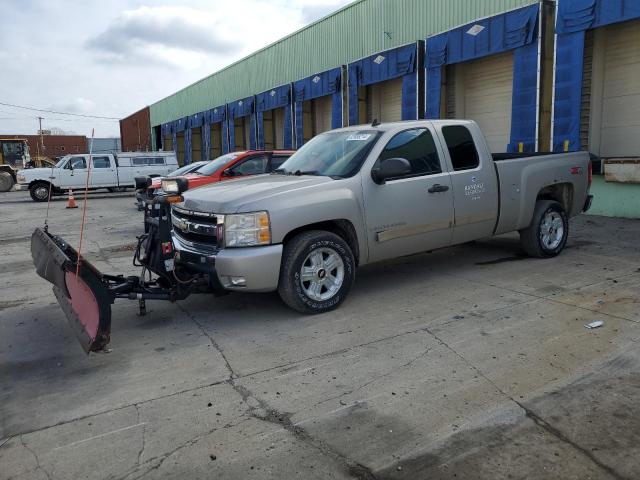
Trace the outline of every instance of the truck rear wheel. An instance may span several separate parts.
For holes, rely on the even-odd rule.
[[[45,182],[37,182],[32,184],[29,189],[31,198],[37,202],[43,202],[48,200],[49,196],[49,184]]]
[[[0,174],[0,192],[7,192],[11,190],[15,183],[13,177],[10,173],[5,171],[1,171]]]
[[[347,243],[340,237],[330,232],[317,230],[300,233],[292,238],[284,247],[278,290],[283,301],[291,308],[299,312],[307,314],[315,314],[329,311],[339,306],[346,297],[351,287],[355,277],[355,265],[353,253]]]
[[[568,219],[566,212],[560,203],[552,200],[538,200],[536,205],[530,226],[520,231],[521,244],[523,249],[529,256],[539,258],[548,258],[557,256],[564,248],[566,244],[569,230]]]

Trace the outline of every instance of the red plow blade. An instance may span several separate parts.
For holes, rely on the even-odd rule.
[[[32,235],[31,244],[32,256],[37,274],[53,284],[53,291],[70,325],[86,353],[103,350],[110,341],[111,311],[112,299],[99,271],[85,259],[81,259],[79,272],[76,277],[77,252],[61,238],[50,234],[41,228],[37,228]]]

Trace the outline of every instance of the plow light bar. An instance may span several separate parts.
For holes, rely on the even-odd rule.
[[[151,177],[145,176],[143,177],[135,177],[135,186],[136,190],[145,189],[151,186],[152,182],[152,181]]]
[[[166,179],[161,181],[162,189],[166,194],[180,194],[188,189],[188,180],[184,178],[177,178],[175,179]]]

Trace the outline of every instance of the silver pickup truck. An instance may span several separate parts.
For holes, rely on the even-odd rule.
[[[303,313],[321,313],[335,308],[345,299],[354,281],[356,266],[439,248],[507,232],[520,231],[523,249],[531,256],[542,258],[558,255],[567,242],[569,218],[589,209],[591,169],[588,153],[527,155],[517,154],[492,155],[475,122],[448,120],[377,124],[339,129],[315,137],[271,174],[220,183],[188,191],[186,180],[179,177],[162,180],[163,195],[145,203],[144,234],[139,236],[133,263],[143,268],[139,276],[109,275],[99,271],[62,238],[41,227],[32,234],[32,256],[37,273],[52,284],[54,293],[85,352],[104,350],[111,337],[111,304],[118,299],[139,300],[141,314],[146,313],[145,300],[181,301],[193,294],[220,294],[232,291],[265,292],[277,290],[286,304]]]
[[[302,313],[323,313],[338,306],[346,297],[354,281],[358,266],[519,230],[523,251],[536,258],[552,257],[560,253],[567,242],[569,218],[589,209],[591,172],[589,153],[535,154],[491,154],[479,127],[472,121],[444,120],[389,123],[343,128],[316,136],[273,173],[244,180],[227,182],[184,192],[182,201],[171,208],[176,265],[208,270],[224,290],[255,292],[278,291],[285,304]],[[182,194],[179,184],[168,179],[163,185],[164,192]]]

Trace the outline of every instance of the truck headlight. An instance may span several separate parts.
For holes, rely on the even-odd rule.
[[[18,183],[25,183],[26,181],[26,177],[23,175],[17,175],[16,178]]]
[[[250,246],[267,245],[271,243],[270,219],[267,211],[260,212],[225,215],[224,219],[225,245],[228,247],[241,247]]]
[[[188,180],[184,178],[178,178],[176,179],[162,179],[161,184],[162,190],[167,194],[173,194],[175,195],[180,194],[188,189]]]

